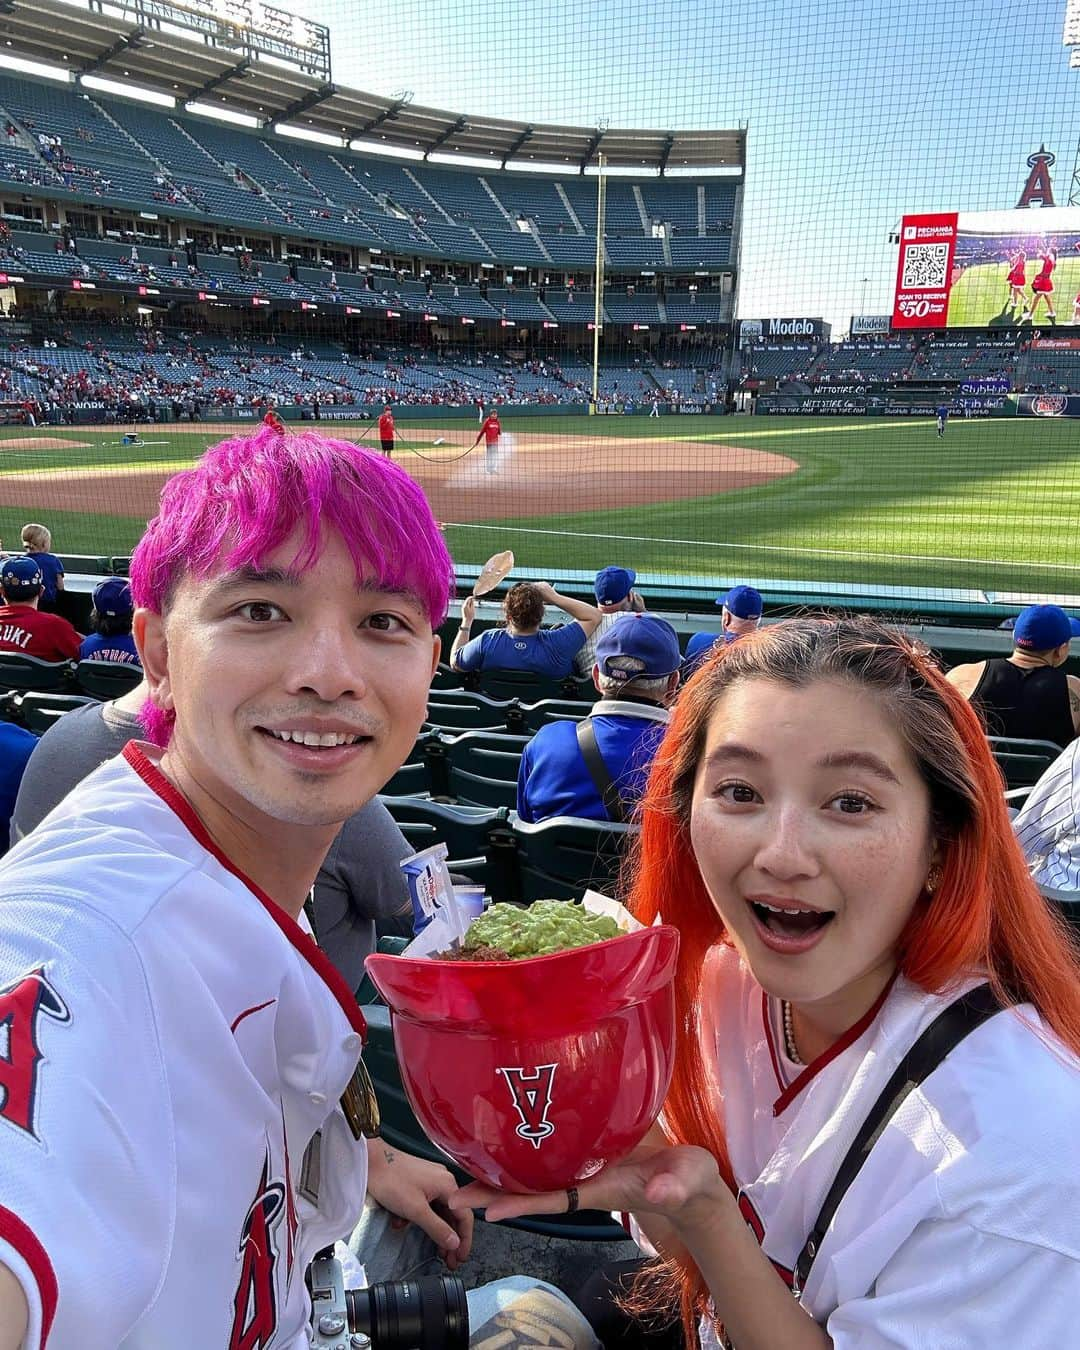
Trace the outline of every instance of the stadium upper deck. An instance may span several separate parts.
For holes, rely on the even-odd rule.
[[[612,169],[640,169],[641,178],[609,178],[605,230],[606,267],[613,275],[735,273],[746,135],[743,131],[657,132],[535,126],[445,113],[341,88],[316,74],[260,60],[257,48],[238,54],[223,35],[192,41],[141,26],[134,1],[130,18],[56,0],[9,0],[0,23],[13,54],[55,65],[59,57],[75,79],[67,84],[13,76],[0,77],[0,116],[7,146],[0,158],[0,194],[6,182],[31,201],[33,216],[47,200],[67,214],[149,210],[183,230],[238,230],[247,239],[305,239],[347,248],[354,267],[373,257],[445,261],[473,272],[497,266],[564,275],[592,269],[595,252],[596,183],[588,175],[602,152]],[[88,91],[77,78],[89,72],[161,91],[178,100],[175,112]],[[212,98],[215,104],[258,118],[259,129],[243,130],[183,111],[187,103]],[[337,145],[326,148],[276,133],[278,126],[334,135]],[[487,157],[491,170],[467,170],[437,162],[446,153]],[[566,167],[545,175],[522,171],[533,162]],[[410,159],[363,153],[371,148]]]

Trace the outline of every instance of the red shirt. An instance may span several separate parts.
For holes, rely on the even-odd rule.
[[[378,427],[379,435],[381,440],[393,440],[395,435],[395,430],[394,421],[392,413],[385,412],[378,418]]]
[[[501,435],[501,426],[497,415],[493,414],[487,418],[483,424],[482,430],[487,444],[493,444],[497,442]]]
[[[21,653],[52,662],[77,659],[81,639],[71,624],[60,616],[42,612],[26,604],[5,604],[0,607],[0,651]]]

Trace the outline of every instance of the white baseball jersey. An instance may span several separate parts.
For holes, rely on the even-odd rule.
[[[29,1350],[297,1350],[308,1345],[309,1302],[303,1276],[313,1252],[349,1231],[361,1211],[366,1179],[366,1143],[355,1141],[337,1103],[358,1061],[364,1024],[351,993],[310,937],[218,851],[190,807],[156,767],[154,750],[133,743],[93,774],[0,863],[0,1260],[16,1273],[30,1305]]]
[[[1023,808],[1013,821],[1014,829],[1036,881],[1041,885],[1080,892],[1080,780],[1080,740],[1074,740],[1044,773],[1030,793]]]
[[[998,1013],[969,1035],[936,1072],[906,1098],[838,1207],[803,1290],[802,1305],[830,1334],[835,1350],[985,1350],[993,1346],[1056,1350],[1075,1343],[1080,1287],[1080,1065],[1055,1039],[1050,1046],[1032,1008]],[[947,996],[928,995],[900,977],[864,1019],[814,1064],[803,1068],[786,1059],[779,1002],[765,994],[729,947],[711,953],[702,996],[704,1045],[724,1084],[723,1116],[742,1214],[786,1283],[849,1146],[906,1051],[944,1007],[979,980],[968,980]]]

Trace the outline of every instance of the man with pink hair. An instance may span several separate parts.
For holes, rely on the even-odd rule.
[[[310,1305],[303,1275],[315,1251],[349,1234],[367,1194],[392,1213],[425,1229],[453,1268],[470,1249],[471,1225],[438,1210],[455,1185],[447,1169],[393,1151],[377,1138],[359,1057],[366,1027],[351,991],[310,936],[303,910],[317,872],[343,821],[373,797],[403,761],[421,727],[452,581],[452,562],[421,489],[391,461],[349,443],[289,431],[270,417],[254,436],[223,441],[164,486],[159,510],[131,560],[134,631],[151,696],[142,717],[148,735],[91,775],[0,864],[0,1027],[7,1029],[0,1081],[0,1348],[49,1345],[128,1350],[307,1346]]]

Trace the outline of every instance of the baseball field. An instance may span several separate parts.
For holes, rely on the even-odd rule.
[[[591,570],[613,561],[676,577],[736,577],[759,580],[825,581],[1080,595],[1080,546],[1074,525],[1080,513],[1080,448],[1073,423],[1048,419],[952,420],[943,441],[925,419],[508,417],[494,473],[488,473],[483,447],[470,451],[476,425],[399,422],[397,459],[426,489],[457,561],[470,564],[510,546],[524,567]],[[224,434],[237,434],[237,426],[203,424],[139,429],[143,445],[122,445],[123,428],[10,428],[0,432],[0,537],[10,548],[27,519],[47,523],[59,553],[123,554],[129,551],[153,510],[162,481]],[[327,433],[355,437],[361,425],[323,423]]]

